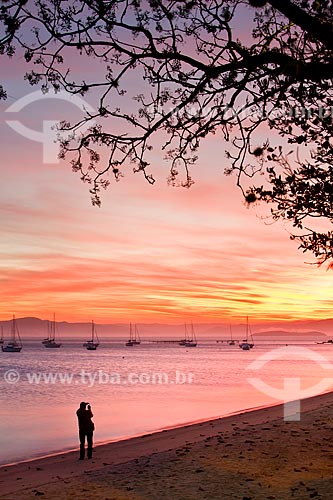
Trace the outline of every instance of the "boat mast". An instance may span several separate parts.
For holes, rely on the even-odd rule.
[[[194,329],[193,322],[191,322],[191,341],[195,341],[196,343],[196,337]]]
[[[21,347],[22,345],[22,344],[18,328],[16,324],[16,319],[14,314],[13,316],[12,333],[13,342],[15,345],[16,341],[16,335],[18,339],[18,342],[17,342]]]
[[[55,327],[56,323],[55,320],[55,313],[54,311],[53,316],[52,329],[51,334],[51,338],[54,342],[55,340]]]
[[[16,324],[15,314],[13,314],[12,326],[11,333],[12,342],[15,343]]]

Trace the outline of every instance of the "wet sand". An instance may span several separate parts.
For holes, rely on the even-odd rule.
[[[38,497],[50,500],[164,500],[225,499],[252,500],[272,499],[285,500],[314,498],[329,500],[333,498],[333,392],[304,400],[301,404],[301,417],[299,421],[284,421],[282,405],[257,410],[210,421],[173,429],[96,447],[92,460],[79,461],[77,451],[0,468],[0,498],[8,500],[26,500]]]

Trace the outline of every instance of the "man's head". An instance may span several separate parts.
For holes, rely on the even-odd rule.
[[[89,404],[86,402],[81,402],[80,405],[80,409],[86,409],[86,406]]]

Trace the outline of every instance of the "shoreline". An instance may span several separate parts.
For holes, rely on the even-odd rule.
[[[287,450],[290,446],[289,438],[292,438],[296,450],[297,446],[296,437],[300,428],[305,429],[308,420],[320,421],[321,415],[333,407],[333,393],[329,392],[301,400],[301,421],[283,422],[283,404],[274,405],[205,421],[158,431],[127,439],[100,444],[94,448],[93,460],[78,461],[78,449],[66,452],[0,467],[0,498],[11,500],[15,497],[24,500],[33,498],[40,490],[49,492],[47,499],[76,498],[75,496],[63,496],[59,488],[76,489],[82,481],[90,483],[93,477],[98,478],[99,489],[107,486],[101,484],[107,476],[120,473],[123,469],[127,471],[125,477],[131,477],[136,485],[139,479],[143,480],[146,472],[149,476],[149,469],[142,469],[139,476],[133,474],[133,463],[136,467],[148,462],[158,462],[160,468],[174,465],[173,476],[183,469],[183,456],[187,456],[187,449],[198,448],[198,452],[193,456],[192,461],[205,456],[211,449],[208,443],[216,441],[217,445],[230,439],[230,443],[219,445],[224,452],[233,448],[238,451],[242,460],[237,462],[238,469],[245,466],[245,449],[252,446],[251,436],[257,433],[260,446],[267,446],[266,459],[270,462],[276,460],[276,452],[270,458],[269,454],[276,451],[270,442],[275,440],[268,430],[268,425],[272,425],[271,431],[280,426],[282,430],[281,440],[285,433],[291,433],[286,443]],[[303,438],[311,442],[313,427],[313,422],[312,427],[304,433]],[[215,460],[228,460],[228,455],[219,453]],[[117,499],[137,498],[123,494],[120,496],[111,496]],[[187,496],[182,492],[183,496],[171,498],[205,498],[202,496]],[[242,444],[234,435],[247,438]],[[280,437],[275,444],[281,446]],[[313,450],[313,443],[306,446]],[[100,496],[88,496],[94,500]],[[183,484],[176,487],[191,487]],[[246,469],[254,465],[251,461]],[[140,488],[146,487],[147,480]],[[165,460],[169,454],[172,459]],[[333,459],[333,447],[330,451]],[[156,497],[148,496],[146,500]],[[224,461],[221,470],[225,469]],[[205,477],[202,472],[201,480]],[[307,443],[302,442],[304,448]],[[201,470],[200,466],[195,471]],[[227,470],[231,468],[229,463]],[[253,449],[252,454],[257,451]]]
[[[167,426],[153,430],[148,430],[142,433],[124,436],[121,436],[117,438],[100,441],[94,443],[94,448],[95,450],[100,447],[144,437],[178,429],[190,427],[209,422],[213,422],[238,415],[241,415],[277,406],[281,406],[281,403],[273,403],[270,405],[262,405],[228,413],[224,415],[214,416],[206,418]],[[25,464],[54,457],[61,455],[65,455],[73,453],[78,453],[79,449],[79,446],[75,447],[71,447],[60,450],[51,451],[43,454],[25,458],[6,463],[0,464],[0,470],[5,467],[17,466],[21,464]]]

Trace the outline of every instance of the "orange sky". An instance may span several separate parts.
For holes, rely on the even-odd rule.
[[[42,164],[42,144],[24,138],[8,127],[6,120],[15,119],[36,130],[42,130],[42,120],[64,118],[71,105],[60,105],[54,101],[32,104],[14,115],[5,111],[16,99],[36,90],[9,80],[10,88],[8,101],[1,104],[1,235],[1,319],[9,319],[14,312],[18,316],[36,316],[46,319],[56,312],[58,320],[110,322],[176,322],[187,320],[207,322],[220,320],[237,321],[248,314],[252,320],[271,319],[324,318],[332,316],[332,272],[304,263],[315,260],[297,250],[297,243],[288,239],[288,227],[280,223],[267,225],[259,217],[267,208],[246,208],[232,178],[223,177],[223,170],[226,165],[225,145],[219,136],[210,137],[203,143],[198,164],[192,171],[196,184],[189,190],[167,187],[168,165],[158,151],[154,152],[156,184],[152,187],[139,175],[128,170],[119,184],[113,183],[103,197],[102,209],[91,207],[88,186],[82,183],[66,164]]]

